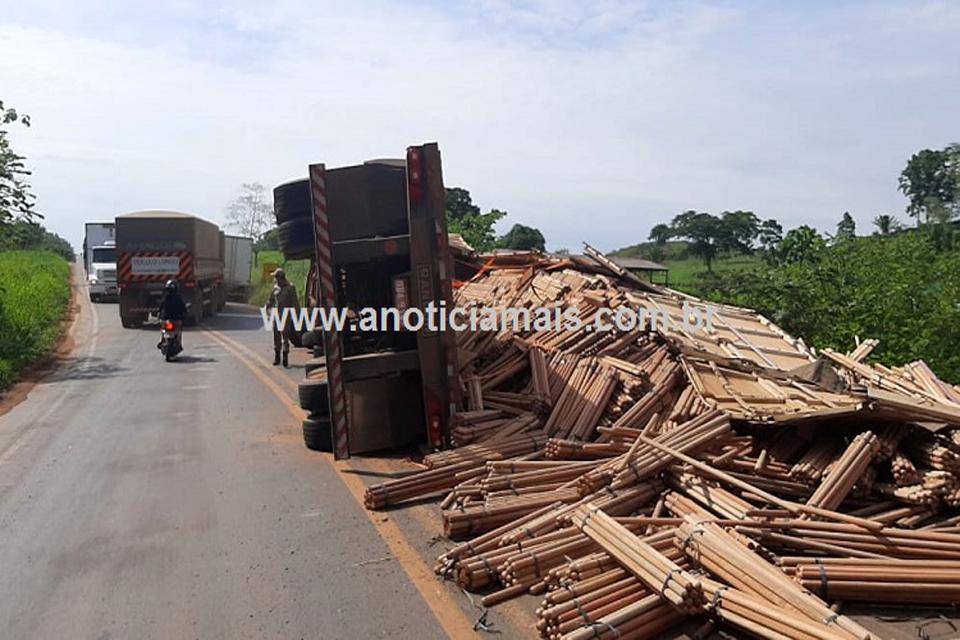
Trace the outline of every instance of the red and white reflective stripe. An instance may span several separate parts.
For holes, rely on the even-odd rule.
[[[321,164],[314,164],[309,166],[315,247],[320,288],[320,303],[322,308],[333,309],[336,305],[335,283],[333,271],[332,245],[327,208],[325,176],[325,166]],[[328,383],[328,395],[330,404],[334,455],[337,460],[350,457],[347,418],[347,410],[342,371],[342,355],[339,332],[330,329],[323,334]]]
[[[174,279],[182,283],[193,279],[193,257],[189,251],[137,251],[119,253],[117,264],[117,282],[124,284],[134,282],[156,282]],[[180,260],[178,273],[132,274],[132,261],[134,257],[143,258],[176,257]]]

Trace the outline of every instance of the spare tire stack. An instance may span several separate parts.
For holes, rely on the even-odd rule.
[[[310,188],[308,179],[289,181],[274,188],[274,206],[279,246],[286,260],[308,259],[312,256],[314,249],[314,242],[311,211]]]
[[[314,252],[314,242],[309,179],[289,181],[274,188],[274,206],[279,246],[286,260],[310,259]],[[304,443],[310,450],[332,452],[332,437],[326,379],[312,379],[308,377],[299,383],[299,399],[301,408],[309,412],[309,416],[302,423]],[[321,363],[313,363],[311,371]]]

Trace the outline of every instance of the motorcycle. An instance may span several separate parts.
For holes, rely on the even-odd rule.
[[[180,335],[175,323],[169,320],[165,320],[162,324],[161,340],[158,346],[166,361],[170,363],[182,350],[182,344]]]

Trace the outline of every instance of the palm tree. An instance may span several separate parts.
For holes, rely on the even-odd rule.
[[[880,214],[874,218],[873,223],[877,228],[880,235],[889,235],[903,227],[902,225],[896,217],[889,214]]]

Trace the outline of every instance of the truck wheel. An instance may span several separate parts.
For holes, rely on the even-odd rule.
[[[311,216],[292,220],[280,224],[277,229],[278,242],[286,260],[291,260],[311,258],[314,251],[314,242],[312,220]]]
[[[139,317],[127,317],[121,316],[121,323],[123,328],[133,329],[141,327],[143,322]]]
[[[307,448],[315,451],[328,452],[332,452],[332,431],[330,422],[328,417],[322,417],[310,416],[302,422],[304,441]]]
[[[313,371],[317,369],[321,368],[326,367],[325,358],[321,356],[322,357],[308,359],[304,364],[304,368],[306,375]]]
[[[329,401],[326,380],[305,379],[300,381],[298,388],[298,392],[300,407],[316,415],[329,416]]]
[[[100,297],[98,294],[90,293],[89,298],[91,302],[96,303],[100,301]]]
[[[278,225],[298,218],[311,217],[311,202],[309,181],[304,179],[287,182],[274,188],[274,206],[276,221]]]

